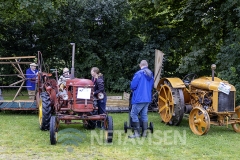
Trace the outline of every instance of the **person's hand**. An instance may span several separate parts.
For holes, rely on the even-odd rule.
[[[35,82],[37,80],[35,78],[31,78],[30,80],[31,82]]]

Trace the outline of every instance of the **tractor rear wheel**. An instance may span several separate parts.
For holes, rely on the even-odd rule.
[[[51,113],[50,98],[47,92],[42,92],[41,95],[41,97],[39,101],[39,117],[40,129],[43,130],[49,130],[50,123]]]
[[[105,139],[107,143],[111,143],[113,138],[113,121],[112,117],[108,115],[105,120],[104,122],[105,134]]]
[[[159,114],[163,121],[169,125],[174,125],[176,126],[180,124],[184,115],[184,99],[183,92],[181,88],[173,88],[169,82],[167,80],[164,85],[161,86],[159,93],[158,100]]]
[[[210,118],[206,110],[201,107],[194,107],[190,113],[189,118],[189,125],[193,133],[197,135],[202,135],[207,134],[208,130],[209,132],[210,126]]]

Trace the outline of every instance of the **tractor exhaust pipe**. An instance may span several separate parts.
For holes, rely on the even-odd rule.
[[[75,43],[70,43],[72,46],[72,66],[71,71],[70,78],[73,79],[75,78],[74,73],[75,71],[74,66],[75,52]]]
[[[214,81],[214,70],[216,69],[216,65],[214,64],[211,65],[212,73],[212,81]]]

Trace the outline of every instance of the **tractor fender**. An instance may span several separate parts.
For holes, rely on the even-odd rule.
[[[186,87],[182,80],[181,79],[176,77],[177,78],[164,78],[160,79],[160,80],[157,86],[157,90],[159,91],[161,87],[164,83],[164,81],[167,81],[165,80],[169,81],[173,88],[182,88],[182,89],[186,88]]]

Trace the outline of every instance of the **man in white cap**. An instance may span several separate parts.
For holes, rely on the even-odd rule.
[[[37,64],[33,63],[31,63],[30,66],[30,68],[26,70],[26,84],[28,92],[29,98],[30,99],[34,100],[35,94],[36,84],[36,80],[38,72],[38,70],[36,70]]]

